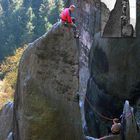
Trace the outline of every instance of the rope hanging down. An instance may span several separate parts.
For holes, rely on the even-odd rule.
[[[110,118],[106,116],[103,115],[95,109],[88,99],[86,95],[85,98],[87,102],[93,111],[100,116],[100,117],[109,121],[113,121],[114,119],[115,118]],[[126,113],[126,118],[128,118],[132,116],[132,112],[131,112],[127,114]],[[116,118],[117,118],[117,117],[116,116]]]
[[[86,96],[85,97],[85,98],[87,102],[90,106],[92,110],[102,118],[108,120],[109,121],[113,121],[114,118],[110,118],[103,115],[96,110],[90,102]]]

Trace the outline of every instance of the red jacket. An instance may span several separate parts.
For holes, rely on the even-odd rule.
[[[69,8],[65,8],[61,13],[60,17],[62,21],[65,21],[69,23],[73,23],[72,20]]]

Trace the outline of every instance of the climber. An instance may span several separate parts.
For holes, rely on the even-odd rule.
[[[122,1],[122,7],[123,5],[122,10],[123,14],[126,14],[126,11],[128,2],[126,1]]]
[[[75,24],[75,18],[71,17],[72,12],[74,12],[76,7],[74,6],[76,5],[70,5],[70,7],[69,8],[65,8],[61,13],[60,16],[62,24],[63,24],[70,29],[71,28],[73,28],[74,33],[74,37],[77,38],[79,38],[79,34],[78,34],[76,25]]]
[[[113,124],[111,128],[112,134],[116,135],[119,134],[120,134],[121,128],[121,122],[120,124],[119,119],[115,118],[114,120],[113,118]]]

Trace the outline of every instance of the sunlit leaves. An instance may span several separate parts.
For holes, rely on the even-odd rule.
[[[7,102],[12,100],[13,99],[13,95],[15,91],[16,84],[17,78],[18,68],[19,62],[24,50],[25,50],[27,46],[25,44],[24,47],[20,48],[16,50],[14,55],[12,56],[7,57],[2,63],[1,66],[1,70],[0,68],[1,74],[5,75],[4,76],[4,79],[0,80],[0,108]]]

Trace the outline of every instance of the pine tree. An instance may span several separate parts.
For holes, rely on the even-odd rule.
[[[55,22],[59,19],[59,15],[63,7],[63,0],[0,0],[0,35],[1,33],[0,40],[0,60],[2,60],[5,56],[13,54],[16,48],[18,48],[22,44],[30,42],[42,35],[50,29]]]
[[[63,0],[55,0],[55,4],[57,8],[57,11],[60,13],[64,7],[64,3]]]
[[[33,23],[32,23],[35,17],[34,13],[33,12],[32,7],[29,7],[26,14],[27,18],[27,23],[26,27],[27,33],[26,32],[27,35],[26,40],[28,41],[32,40],[32,38],[34,31],[33,33],[34,27]]]

